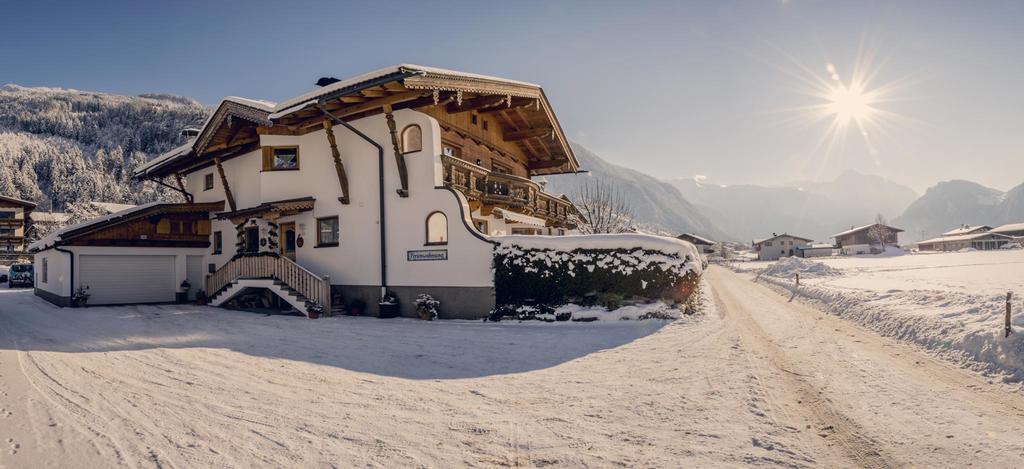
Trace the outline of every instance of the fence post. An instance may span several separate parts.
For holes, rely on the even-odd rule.
[[[1011,324],[1011,313],[1012,305],[1011,307],[1012,296],[1012,292],[1007,292],[1006,299],[1005,322],[1005,333],[1004,337],[1009,337],[1012,331]]]
[[[800,277],[799,273],[796,273],[795,276],[795,284],[797,288],[800,286]]]

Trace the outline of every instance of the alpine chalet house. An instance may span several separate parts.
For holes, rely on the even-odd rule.
[[[884,251],[884,247],[891,246],[898,246],[898,233],[903,232],[902,229],[880,224],[869,224],[844,231],[833,235],[836,248],[844,255],[875,254]],[[876,232],[881,234],[883,247],[879,245],[879,240],[874,238]]]
[[[800,249],[805,248],[814,240],[785,233],[779,234],[773,233],[771,237],[753,241],[752,245],[758,256],[758,260],[776,260],[782,257],[790,257],[796,255]]]
[[[217,306],[246,288],[268,288],[309,316],[354,300],[364,301],[371,316],[386,293],[397,297],[403,315],[414,316],[415,296],[424,292],[442,301],[442,317],[479,318],[495,307],[494,275],[491,269],[494,245],[489,234],[561,234],[573,228],[577,210],[566,197],[547,193],[532,177],[577,172],[580,167],[542,89],[535,84],[415,65],[397,65],[344,80],[324,78],[313,91],[278,104],[233,97],[225,98],[193,140],[137,168],[134,177],[168,186],[180,192],[188,203],[147,205],[123,211],[85,229],[73,227],[36,244],[37,263],[46,262],[48,281],[37,286],[56,302],[67,301],[75,288],[89,286],[95,305],[102,289],[103,303],[141,302],[117,297],[139,287],[134,279],[161,261],[151,300],[165,301],[186,290],[202,289]],[[111,264],[102,282],[92,269],[100,259],[91,256],[118,256],[139,258]],[[205,279],[195,277],[198,263]]]
[[[11,197],[0,195],[0,261],[13,262],[25,254],[25,237],[27,225],[31,212],[37,207],[34,203]]]
[[[689,242],[698,248],[701,253],[708,254],[714,253],[715,242],[709,239],[690,233],[685,233],[676,237],[679,239]]]

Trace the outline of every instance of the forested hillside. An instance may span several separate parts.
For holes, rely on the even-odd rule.
[[[39,209],[64,210],[79,200],[139,204],[163,197],[172,199],[176,196],[152,184],[130,183],[130,173],[135,166],[164,151],[184,143],[180,133],[183,128],[200,126],[210,111],[192,99],[169,95],[153,94],[131,97],[53,88],[27,88],[14,85],[0,87],[0,194],[37,202]]]

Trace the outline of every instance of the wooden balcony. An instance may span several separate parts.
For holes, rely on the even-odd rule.
[[[544,192],[538,184],[530,179],[503,173],[495,172],[469,162],[453,157],[441,156],[444,170],[444,182],[446,186],[460,191],[470,200],[489,205],[495,205],[511,209],[548,220],[553,227],[571,227],[576,214],[576,209],[569,201]]]

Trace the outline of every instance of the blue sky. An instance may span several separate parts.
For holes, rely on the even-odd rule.
[[[693,2],[197,2],[26,2],[5,5],[5,27],[0,30],[0,83],[64,87],[124,94],[166,92],[193,97],[208,105],[229,94],[280,101],[308,90],[319,76],[345,77],[395,63],[418,63],[536,82],[544,86],[568,135],[607,159],[666,179],[702,175],[713,182],[774,184],[797,180],[832,178],[848,168],[883,175],[921,191],[939,180],[968,179],[1005,190],[1024,181],[1024,94],[1019,91],[1024,71],[1024,3],[1017,1],[957,2],[842,2],[781,1]],[[826,66],[833,63],[842,83],[852,78],[859,51],[873,52],[871,86],[899,83],[880,108],[867,139],[853,131],[841,145],[819,145],[831,119],[811,123],[808,113],[786,109],[822,103],[808,94],[807,79],[830,83]]]

